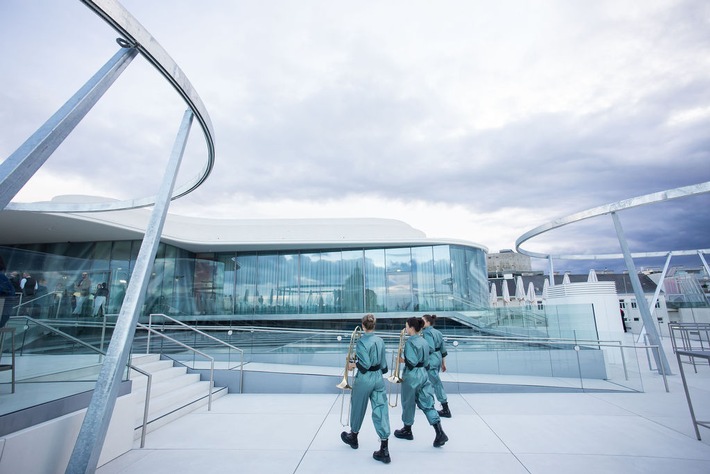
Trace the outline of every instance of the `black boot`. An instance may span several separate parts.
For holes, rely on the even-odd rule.
[[[343,442],[349,445],[353,449],[357,449],[359,446],[357,437],[358,433],[351,432],[349,433],[345,431],[341,433],[341,438]]]
[[[433,425],[435,430],[436,434],[433,444],[434,447],[440,447],[444,445],[448,440],[448,436],[444,432],[440,422]]]
[[[438,411],[438,413],[440,417],[451,418],[451,413],[449,409],[448,402],[443,402],[442,405],[442,410]]]
[[[388,449],[388,440],[384,439],[386,440],[381,440],[380,450],[373,452],[373,458],[378,461],[380,461],[386,464],[391,462],[391,460]]]
[[[413,440],[413,434],[411,430],[411,425],[405,425],[402,429],[394,431],[394,436],[397,438],[402,439]]]

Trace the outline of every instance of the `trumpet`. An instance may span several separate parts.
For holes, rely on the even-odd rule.
[[[400,373],[400,360],[404,346],[405,340],[405,329],[402,329],[400,333],[398,349],[393,355],[393,359],[392,363],[393,369],[393,373],[386,379],[394,385],[402,383],[402,379]],[[394,391],[392,386],[390,386],[388,396],[388,405],[393,408],[397,406],[398,402],[399,392],[395,392]],[[392,399],[393,391],[394,392],[394,403]]]
[[[352,387],[349,381],[349,371],[350,373],[349,364],[355,360],[355,352],[356,344],[360,337],[362,332],[361,326],[357,326],[353,331],[351,335],[348,351],[346,356],[344,372],[341,382],[336,385],[337,388],[343,390],[341,402],[340,422],[342,426],[349,426],[349,416],[350,410],[348,407],[348,416],[344,423],[343,421],[345,390],[352,390]]]

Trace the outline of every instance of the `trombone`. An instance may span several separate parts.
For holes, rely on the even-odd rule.
[[[402,383],[402,379],[400,373],[400,360],[404,346],[405,340],[405,329],[402,329],[400,333],[398,349],[393,355],[393,359],[392,363],[393,369],[393,373],[386,379],[393,384],[389,387],[388,400],[388,405],[393,408],[398,405],[399,391],[395,392],[393,389],[394,385]],[[394,391],[394,402],[392,402],[392,397]]]
[[[349,374],[350,370],[349,367],[350,363],[355,361],[356,354],[355,352],[356,344],[360,337],[362,332],[361,326],[357,326],[353,331],[351,335],[347,354],[346,356],[344,372],[341,382],[336,385],[337,388],[343,390],[341,402],[340,421],[342,426],[348,426],[350,421],[350,405],[349,403],[347,418],[344,423],[343,421],[345,390],[353,390],[349,380]]]

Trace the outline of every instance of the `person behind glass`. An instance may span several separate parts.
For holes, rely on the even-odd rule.
[[[22,291],[23,296],[30,297],[34,296],[36,292],[39,287],[37,280],[31,276],[29,272],[24,272],[23,277],[20,282],[20,287]]]
[[[413,434],[411,428],[414,422],[415,409],[416,405],[423,411],[430,425],[434,427],[436,435],[433,443],[433,447],[442,447],[448,440],[448,436],[444,433],[439,415],[434,407],[434,398],[433,389],[428,377],[427,368],[429,356],[429,346],[420,333],[424,325],[423,318],[409,317],[406,322],[405,328],[408,335],[400,362],[405,364],[402,377],[402,384],[401,395],[403,428],[394,431],[394,436],[401,439],[413,440]]]
[[[445,359],[447,354],[442,333],[434,328],[436,319],[436,315],[425,314],[423,317],[424,325],[422,335],[429,345],[430,353],[428,363],[429,361],[428,378],[432,385],[436,398],[442,405],[442,410],[437,411],[440,417],[451,418],[451,413],[449,409],[446,393],[438,372],[446,372],[446,366]]]
[[[351,397],[350,420],[351,432],[341,432],[341,440],[355,449],[359,448],[358,435],[365,416],[369,399],[374,427],[380,439],[380,450],[373,452],[373,458],[384,463],[391,463],[388,447],[388,441],[390,430],[387,396],[383,376],[388,370],[384,341],[374,334],[376,320],[374,314],[367,314],[362,319],[363,332],[356,344],[356,362],[348,362],[348,370],[358,368],[353,382]]]
[[[93,305],[93,317],[103,316],[104,312],[105,312],[104,307],[108,294],[107,282],[97,284]]]
[[[75,284],[75,288],[78,293],[76,297],[76,305],[72,314],[79,315],[83,314],[84,304],[90,293],[91,287],[91,281],[89,277],[87,272],[83,272],[80,280]]]
[[[5,273],[6,267],[4,260],[0,255],[0,302],[3,302],[0,305],[0,328],[4,327],[11,316],[13,307],[17,304],[17,299],[15,288],[15,286]]]
[[[14,290],[16,294],[20,293],[21,295],[22,291],[21,282],[22,279],[17,271],[14,271],[10,273],[10,277],[9,278],[13,286]]]
[[[37,299],[37,303],[39,316],[45,318],[49,316],[50,306],[50,300],[48,296],[47,298],[48,293],[47,282],[43,275],[37,278],[38,284],[35,296]]]
[[[38,317],[40,312],[39,304],[36,301],[36,293],[39,287],[38,281],[27,272],[23,272],[23,276],[20,282],[23,297],[22,304],[22,309],[26,315],[33,317]]]

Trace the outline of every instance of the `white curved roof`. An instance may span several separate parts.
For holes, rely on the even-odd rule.
[[[421,231],[399,220],[374,218],[322,219],[249,219],[245,220],[192,217],[169,214],[164,227],[162,241],[193,252],[205,252],[239,250],[271,250],[290,249],[367,247],[456,244],[488,250],[476,243],[452,239],[430,239]],[[150,209],[129,210],[94,213],[68,214],[53,214],[18,211],[0,211],[0,245],[36,243],[75,242],[141,239],[150,217]],[[76,196],[55,199],[81,199]]]

